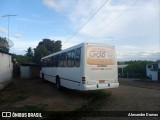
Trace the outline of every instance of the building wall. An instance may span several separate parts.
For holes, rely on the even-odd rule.
[[[157,81],[158,76],[158,72],[156,71],[149,71],[149,76],[150,74],[153,81]]]
[[[11,55],[0,52],[0,89],[4,88],[7,84],[11,82],[12,78],[13,66],[12,59]]]
[[[30,67],[28,66],[22,66],[20,67],[21,79],[29,79],[30,77]]]
[[[152,73],[152,67],[150,68],[149,69],[147,64],[146,67],[146,74],[149,78]]]
[[[153,81],[158,81],[158,69],[160,69],[160,63],[157,63],[158,67],[159,68],[155,69],[153,68],[153,64],[156,64],[155,63],[151,64],[146,65],[146,74],[149,78],[150,76]],[[150,68],[147,67],[150,66]]]
[[[40,69],[39,67],[33,66],[21,66],[20,69],[20,73],[21,79],[27,79],[34,78],[38,78],[39,77]]]

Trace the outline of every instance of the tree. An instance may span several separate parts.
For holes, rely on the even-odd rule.
[[[0,37],[0,50],[1,50],[8,53],[9,51],[9,44],[6,38],[4,38]]]
[[[12,55],[13,59],[13,64],[18,64],[19,65],[29,63],[28,59],[26,59],[28,58],[22,55],[18,55],[14,54]]]
[[[34,56],[33,51],[31,47],[29,47],[26,52],[25,56],[29,63],[33,63]]]
[[[34,49],[34,58],[35,62],[39,64],[40,63],[40,59],[45,56],[50,54],[53,53],[60,51],[62,46],[61,43],[61,41],[60,40],[56,41],[45,38],[45,39],[42,40],[44,41],[39,42],[38,46]]]
[[[125,68],[124,69],[124,73],[127,73],[128,77],[137,78],[144,78],[146,75],[146,64],[148,64],[152,62],[153,61],[127,61],[123,63],[129,65]]]
[[[27,52],[25,56],[29,57],[33,57],[33,52],[31,47],[29,47],[26,52]]]

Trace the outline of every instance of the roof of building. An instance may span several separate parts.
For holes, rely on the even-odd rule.
[[[160,61],[156,62],[154,62],[149,64],[145,64],[148,65],[159,64],[160,64]]]
[[[10,53],[4,52],[4,51],[0,49],[0,53],[4,53],[9,55],[13,55]]]
[[[34,66],[39,67],[40,65],[39,64],[31,63],[27,63],[20,65],[23,66]]]
[[[128,66],[129,65],[126,64],[122,65],[118,65],[118,68],[124,68]]]

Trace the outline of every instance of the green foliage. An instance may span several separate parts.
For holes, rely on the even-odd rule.
[[[62,46],[61,43],[61,41],[57,40],[59,41],[55,41],[48,39],[44,38],[46,39],[43,39],[43,41],[39,42],[38,46],[34,49],[34,58],[35,62],[39,64],[40,63],[40,59],[45,56],[50,54],[53,53],[60,51]]]
[[[128,66],[124,68],[124,73],[126,73],[126,77],[138,78],[142,78],[146,77],[146,64],[152,63],[152,61],[139,61],[141,60],[137,61],[136,60],[134,61],[128,61],[122,62],[118,62],[118,64],[127,64]],[[119,71],[120,73],[120,70]]]
[[[29,47],[26,52],[27,52],[25,56],[29,57],[33,57],[33,52],[31,47]]]
[[[26,56],[20,55],[13,55],[13,59],[14,59],[16,60],[12,63],[18,63],[19,65],[24,64],[29,62]]]
[[[27,62],[32,63],[33,63],[34,57],[33,51],[31,47],[29,47],[26,52],[25,56],[23,57],[26,57],[27,61]]]
[[[13,63],[17,63],[16,62],[21,65],[21,64],[34,63],[38,64],[40,63],[40,59],[43,57],[56,52],[60,51],[62,46],[61,43],[61,41],[60,40],[56,41],[55,41],[48,39],[43,39],[43,41],[39,42],[38,46],[33,50],[31,47],[28,48],[25,55],[15,55],[14,53],[13,58]]]
[[[0,37],[0,50],[1,50],[8,53],[9,51],[9,44],[6,38],[4,38]]]
[[[33,52],[31,48],[32,47],[28,48],[26,52],[28,52],[24,55],[20,55],[12,54],[12,58],[13,64],[18,64],[19,65],[31,63],[34,63],[33,59],[34,60]]]

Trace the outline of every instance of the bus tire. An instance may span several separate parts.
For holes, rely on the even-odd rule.
[[[61,86],[60,78],[58,77],[56,77],[56,88],[59,90],[61,90],[62,87]]]

